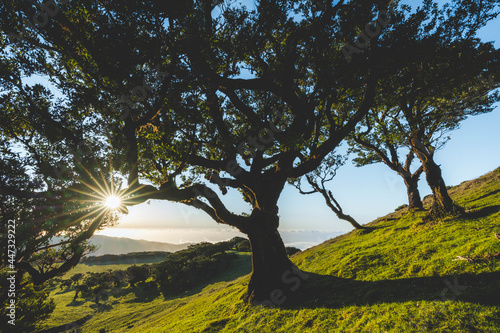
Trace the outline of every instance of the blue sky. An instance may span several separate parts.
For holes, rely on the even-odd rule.
[[[475,178],[500,166],[500,111],[498,106],[492,113],[469,118],[461,124],[461,128],[451,133],[451,139],[435,156],[437,163],[441,165],[446,185],[456,185],[466,180]],[[363,223],[367,223],[394,210],[398,206],[407,203],[406,189],[401,178],[382,163],[356,169],[349,160],[344,166],[339,169],[336,178],[328,185],[346,213]],[[179,240],[221,240],[235,234],[234,232],[227,233],[229,227],[218,225],[201,211],[180,204],[161,201],[152,201],[141,205],[129,208],[130,214],[124,217],[119,225],[102,233],[109,235],[124,236],[135,238],[157,240],[161,232],[159,228],[178,229]],[[321,230],[324,234],[324,239],[330,238],[332,233],[345,232],[353,228],[348,223],[337,219],[334,213],[327,208],[320,194],[304,196],[299,194],[295,188],[287,185],[281,196],[279,203],[281,221],[280,230],[287,232],[291,230]],[[479,37],[485,41],[495,41],[495,47],[500,47],[497,37],[500,30],[500,19],[497,19],[481,30]],[[243,210],[249,211],[237,193],[231,193],[223,198],[229,209],[238,212]],[[431,193],[422,175],[419,186],[422,197]],[[184,238],[182,229],[192,232],[193,237],[189,239]],[[134,232],[129,229],[151,228],[151,232]],[[220,229],[219,238],[206,235]],[[175,242],[175,232],[164,241]]]

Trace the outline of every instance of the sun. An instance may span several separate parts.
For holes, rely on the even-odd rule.
[[[105,199],[104,204],[107,208],[112,209],[116,209],[120,206],[121,202],[121,200],[119,197],[111,195],[112,196],[109,196]]]

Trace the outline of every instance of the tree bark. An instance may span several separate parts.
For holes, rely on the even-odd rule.
[[[403,176],[404,182],[407,188],[408,202],[408,209],[423,209],[423,206],[418,188],[418,183],[419,177],[406,176]]]
[[[265,305],[271,307],[279,306],[285,302],[290,296],[291,292],[296,290],[300,286],[302,277],[306,274],[299,271],[289,259],[286,253],[285,247],[277,229],[279,219],[277,215],[267,214],[255,210],[252,214],[252,222],[244,232],[248,235],[252,251],[252,272],[246,295],[244,297],[246,302]]]
[[[433,157],[434,148],[425,146],[421,141],[416,138],[411,138],[410,143],[421,163],[426,176],[426,180],[433,193],[433,203],[425,219],[434,219],[452,215],[459,215],[463,213],[463,209],[455,204],[449,195],[444,181],[442,175],[440,167],[434,162]]]
[[[432,191],[434,201],[429,212],[429,217],[434,217],[438,218],[450,215],[455,215],[460,213],[459,206],[455,205],[449,194],[442,176],[440,167],[433,161],[432,157],[428,157],[425,161],[422,161],[427,182]]]

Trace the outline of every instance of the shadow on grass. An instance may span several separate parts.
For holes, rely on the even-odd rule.
[[[93,304],[89,306],[91,308],[95,310],[97,311],[95,312],[102,312],[109,311],[114,307],[110,304],[106,303],[101,303],[97,304]]]
[[[73,300],[65,306],[80,306],[86,303],[88,301],[85,299],[82,299],[78,300]]]
[[[75,288],[69,287],[64,289],[57,291],[59,292],[55,292],[55,296],[56,295],[64,294],[75,290],[73,289]]]
[[[471,219],[483,218],[496,213],[500,210],[500,205],[494,205],[490,206],[484,207],[476,211],[465,213],[465,217]]]
[[[136,297],[126,302],[131,303],[146,303],[152,301],[160,295],[157,285],[153,281],[149,281],[151,282],[144,283],[133,288],[129,288],[128,291],[134,293],[135,296]]]
[[[470,201],[475,201],[480,200],[485,198],[496,194],[500,192],[500,189],[499,189],[492,191],[481,196]]]
[[[318,308],[322,307],[333,308],[340,308],[346,306],[363,306],[384,303],[415,301],[438,301],[457,300],[491,306],[500,306],[500,282],[500,272],[483,273],[475,275],[471,274],[466,274],[451,276],[409,278],[392,280],[370,281],[364,281],[340,278],[326,275],[320,275],[306,272],[307,278],[302,286],[295,292],[291,292],[289,300],[283,304],[283,308]]]

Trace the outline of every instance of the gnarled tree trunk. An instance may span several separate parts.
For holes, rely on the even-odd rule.
[[[432,191],[434,200],[430,210],[426,217],[428,219],[440,218],[451,215],[457,215],[461,214],[463,210],[455,204],[449,195],[444,181],[442,175],[440,167],[433,160],[434,147],[427,147],[417,138],[414,137],[410,139],[411,145],[422,164],[423,170],[425,173],[427,182]]]
[[[254,210],[252,214],[252,222],[242,231],[248,235],[252,251],[252,272],[248,288],[247,293],[244,297],[245,301],[255,304],[261,304],[272,307],[278,306],[284,303],[290,296],[291,292],[297,290],[304,278],[305,274],[298,270],[289,259],[286,253],[284,244],[278,232],[278,225],[279,217],[275,215],[264,213],[258,210]]]
[[[442,176],[440,167],[434,162],[432,158],[428,158],[423,164],[424,170],[426,177],[427,182],[432,191],[433,195],[434,201],[430,210],[430,216],[441,217],[448,215],[453,215],[461,213],[459,207],[455,205],[449,194]]]
[[[408,204],[408,209],[423,209],[423,206],[418,188],[418,185],[419,177],[413,177],[411,175],[407,176],[403,176],[404,182],[407,188],[408,201],[409,205]]]

